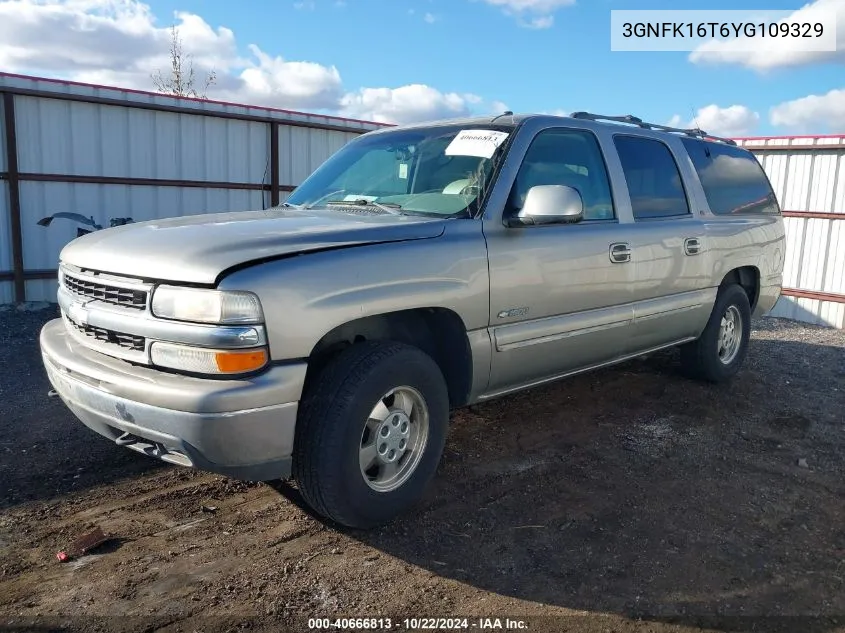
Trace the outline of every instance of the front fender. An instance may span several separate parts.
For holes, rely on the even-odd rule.
[[[447,222],[447,230],[440,237],[342,248],[326,252],[310,253],[248,267],[229,274],[219,284],[219,288],[249,290],[259,295],[264,310],[271,355],[274,361],[307,358],[323,336],[341,325],[361,318],[410,309],[432,307],[449,309],[459,315],[468,331],[487,327],[489,320],[489,281],[486,246],[478,220],[460,219]]]

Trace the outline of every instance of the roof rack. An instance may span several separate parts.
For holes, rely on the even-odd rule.
[[[721,142],[727,144],[736,146],[738,144],[731,139],[714,136],[698,128],[678,128],[646,122],[639,118],[632,115],[623,115],[619,116],[595,114],[586,112],[576,112],[571,114],[571,118],[583,119],[597,121],[610,121],[620,123],[632,124],[645,129],[650,129],[669,132],[680,133],[688,136]]]

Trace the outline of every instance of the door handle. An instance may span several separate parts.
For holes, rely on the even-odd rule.
[[[686,238],[684,241],[684,250],[686,255],[691,256],[699,254],[701,251],[701,246],[700,241],[696,238]]]
[[[626,243],[611,243],[609,249],[609,254],[611,262],[616,263],[623,263],[631,261],[631,251],[630,244]]]

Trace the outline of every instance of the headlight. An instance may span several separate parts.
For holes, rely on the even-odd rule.
[[[268,360],[267,351],[263,348],[244,350],[215,350],[161,342],[153,342],[150,347],[151,361],[158,366],[194,373],[207,374],[236,374],[249,372],[263,368]]]
[[[154,290],[152,302],[152,313],[158,317],[186,321],[221,324],[245,324],[262,322],[263,316],[258,297],[252,293],[241,291],[225,291],[168,286],[159,286]]]

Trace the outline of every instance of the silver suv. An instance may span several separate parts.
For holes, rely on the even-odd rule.
[[[213,214],[144,222],[98,231],[72,241],[61,252],[58,298],[62,316],[44,326],[40,339],[44,364],[54,389],[84,424],[121,445],[166,461],[252,481],[295,477],[305,500],[322,516],[359,529],[383,524],[415,504],[434,475],[444,447],[450,410],[677,345],[685,373],[719,383],[738,372],[748,348],[751,317],[771,310],[781,291],[785,233],[779,206],[763,169],[748,151],[702,132],[648,124],[637,118],[576,113],[570,117],[505,115],[448,121],[374,131],[352,141],[323,164],[281,206],[260,211]]]

